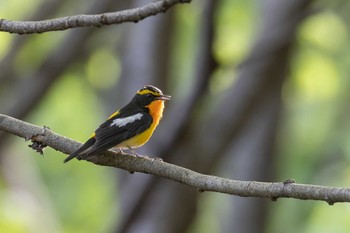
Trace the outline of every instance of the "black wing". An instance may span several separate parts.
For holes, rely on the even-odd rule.
[[[94,145],[95,141],[96,141],[94,137],[91,137],[88,141],[83,144],[85,145],[83,145],[69,156],[64,160],[64,164],[65,163],[78,156],[83,152],[89,148]]]
[[[135,120],[129,123],[117,125],[113,124],[114,120],[120,119],[118,120],[126,119],[126,117],[123,117],[123,114],[118,115],[108,120],[99,127],[95,132],[95,137],[96,141],[92,148],[88,150],[84,157],[89,157],[95,155],[111,148],[121,143],[126,140],[131,138],[139,134],[149,128],[152,122],[152,117],[147,113],[145,112],[132,114],[127,117],[135,116],[136,114],[140,114]]]

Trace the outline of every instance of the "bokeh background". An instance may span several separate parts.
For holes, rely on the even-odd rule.
[[[301,183],[348,187],[350,183],[350,126],[349,122],[350,64],[349,30],[350,26],[350,2],[343,0],[328,1],[290,0],[195,0],[190,4],[177,5],[164,14],[148,18],[138,23],[129,23],[98,28],[84,28],[33,35],[17,35],[0,32],[0,112],[39,125],[48,127],[58,133],[79,141],[85,141],[100,123],[115,110],[128,102],[137,90],[145,84],[155,85],[174,98],[166,106],[163,120],[149,143],[137,151],[142,154],[161,157],[166,161],[200,172],[233,179],[267,181],[282,181],[291,177]],[[195,189],[167,180],[144,174],[132,174],[116,169],[96,166],[87,162],[74,160],[67,164],[63,164],[64,155],[50,148],[41,156],[28,147],[28,143],[17,137],[0,132],[0,231],[11,233],[34,232],[76,232],[199,233],[227,232],[254,233],[258,232],[295,233],[349,232],[350,204],[336,204],[332,206],[322,202],[281,199],[275,202],[266,199],[237,197],[215,193],[200,193]],[[127,9],[150,2],[145,0],[116,1],[112,0],[66,0],[30,1],[12,0],[0,2],[0,17],[15,20],[37,20],[77,14],[88,14]]]

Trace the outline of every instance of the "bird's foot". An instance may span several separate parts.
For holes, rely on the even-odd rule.
[[[144,156],[139,154],[134,150],[130,147],[127,148],[132,152],[132,153],[135,157],[142,158],[148,158],[148,156]]]
[[[137,157],[143,157],[141,156],[134,150],[130,147],[128,145],[128,149],[132,152],[132,154]]]
[[[126,154],[121,148],[115,147],[111,149],[113,150],[112,151],[116,153],[123,154],[123,155]]]

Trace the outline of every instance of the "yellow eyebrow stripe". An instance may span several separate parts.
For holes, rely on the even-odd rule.
[[[152,91],[148,89],[143,89],[145,90],[138,91],[137,94],[143,95],[146,94],[150,94],[148,93],[155,95],[155,96],[159,96],[160,94],[157,92]]]

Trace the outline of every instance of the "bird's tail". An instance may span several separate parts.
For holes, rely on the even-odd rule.
[[[84,154],[84,152],[92,146],[93,146],[96,140],[93,136],[92,138],[91,138],[83,145],[78,149],[67,157],[64,161],[64,163],[65,163],[78,156]]]

